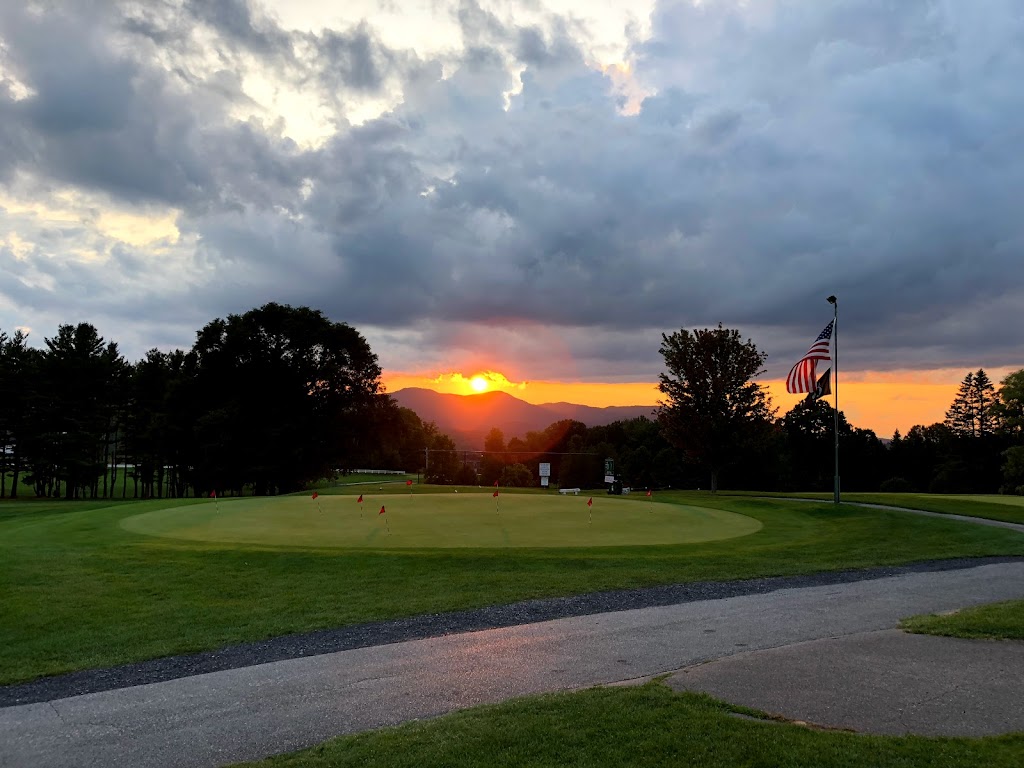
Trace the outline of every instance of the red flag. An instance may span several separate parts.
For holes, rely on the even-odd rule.
[[[210,492],[209,497],[212,498],[216,498],[216,491],[214,490]]]
[[[409,486],[410,486],[414,483],[413,482],[411,479],[407,479],[406,481],[406,485]]]
[[[379,514],[385,514],[385,507],[383,504],[379,512]]]
[[[364,495],[360,494],[357,500],[357,503],[363,503],[363,496]]]
[[[652,495],[652,491],[650,490],[648,490],[646,494],[647,497],[651,497]]]
[[[499,496],[499,492],[496,490],[495,490],[492,495],[492,496],[496,498]]]
[[[592,497],[588,499],[587,505],[588,507],[592,507],[593,501]]]
[[[318,492],[316,491],[314,491],[311,498],[313,499],[317,499],[318,497]]]
[[[499,482],[496,480],[494,483],[494,487],[496,487],[496,489],[499,485]]]

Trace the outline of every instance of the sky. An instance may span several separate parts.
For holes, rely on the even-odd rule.
[[[603,3],[529,0],[290,0],[185,0],[34,2],[0,3],[0,330],[26,329],[37,346],[63,323],[91,322],[132,361],[151,349],[188,348],[205,323],[272,302],[313,307],[360,330],[379,358],[389,392],[412,385],[468,393],[473,377],[530,402],[570,401],[596,405],[656,403],[662,333],[722,325],[737,329],[768,355],[762,380],[782,414],[800,400],[780,382],[833,315],[826,296],[839,297],[839,405],[853,424],[885,435],[941,420],[965,372],[985,367],[995,381],[1024,366],[1024,87],[1024,8],[1018,0],[832,0],[615,0]]]

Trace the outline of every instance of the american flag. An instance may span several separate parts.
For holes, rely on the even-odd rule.
[[[831,360],[831,341],[835,322],[833,319],[818,336],[805,355],[793,366],[787,378],[787,393],[806,393],[814,391],[816,384],[816,364],[818,360]]]

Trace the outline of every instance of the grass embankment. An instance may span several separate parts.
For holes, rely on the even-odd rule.
[[[748,515],[764,525],[757,533],[727,540],[675,545],[491,549],[473,548],[378,550],[347,548],[308,548],[184,541],[141,535],[120,527],[123,519],[169,506],[182,506],[182,501],[98,502],[6,502],[0,508],[0,683],[193,651],[320,628],[513,602],[524,599],[700,580],[720,580],[803,573],[962,556],[1024,554],[1024,535],[1008,530],[848,506],[719,497],[676,492],[658,494],[655,502],[696,505]],[[492,489],[461,488],[460,492],[490,493]],[[211,504],[209,499],[197,499],[186,504]],[[356,495],[357,487],[335,490]]]
[[[901,621],[901,629],[915,633],[975,639],[1024,640],[1024,600],[1015,600],[995,603],[964,609],[951,614],[937,615],[931,614],[912,617]]]
[[[956,514],[1024,524],[1024,496],[976,495],[948,495],[905,493],[849,493],[843,492],[840,499],[845,502],[869,503],[922,510],[946,514]],[[807,493],[721,491],[721,495],[787,498],[802,498],[820,500],[832,500],[834,494],[821,492]]]
[[[663,685],[655,683],[633,688],[604,688],[527,698],[452,714],[442,718],[337,739],[308,750],[247,765],[253,768],[339,768],[346,766],[430,767],[523,766],[639,766],[698,765],[708,768],[733,768],[737,766],[770,766],[782,768],[843,768],[913,766],[1015,768],[1024,762],[1024,734],[978,739],[868,736],[836,731],[818,731],[787,723],[735,717],[736,712],[751,716],[750,710],[732,707],[701,694],[674,693]]]

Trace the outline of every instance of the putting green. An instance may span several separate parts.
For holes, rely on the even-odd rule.
[[[717,509],[594,496],[592,508],[587,506],[588,495],[561,497],[504,493],[496,500],[488,493],[401,495],[369,496],[361,509],[354,496],[244,498],[157,510],[123,519],[120,526],[135,533],[186,540],[240,544],[313,547],[404,548],[617,546],[696,543],[754,534],[763,526],[757,519]],[[382,504],[386,514],[378,514]]]

